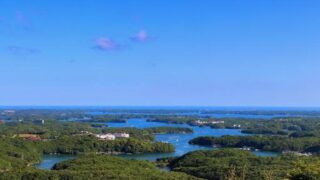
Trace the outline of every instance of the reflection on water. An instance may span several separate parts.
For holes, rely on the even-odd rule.
[[[253,151],[252,153],[258,156],[265,157],[274,157],[279,155],[279,153],[273,152],[259,151]]]
[[[38,164],[34,166],[40,169],[50,170],[55,164],[60,162],[63,161],[71,159],[73,159],[77,156],[71,155],[44,155],[43,158],[43,160]]]

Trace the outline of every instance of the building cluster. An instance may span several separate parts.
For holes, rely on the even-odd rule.
[[[282,154],[291,154],[297,156],[310,156],[313,154],[309,152],[304,153],[295,151],[283,151]]]
[[[29,120],[20,119],[16,120],[20,123],[29,122],[27,123],[31,122],[32,124],[39,125],[44,125],[45,124],[45,120],[41,119],[34,119],[29,121]],[[15,122],[14,120],[13,122]]]
[[[238,149],[246,151],[251,151],[253,149],[250,147],[242,146],[244,147]]]
[[[33,134],[19,134],[18,137],[23,138],[23,139],[35,142],[37,141],[41,141],[41,137],[39,135]]]
[[[15,114],[15,111],[13,110],[4,110],[0,113],[3,115],[11,115]]]
[[[202,120],[198,120],[194,122],[194,124],[199,125],[203,125],[218,124],[224,124],[224,121],[216,120],[208,120],[206,121]]]
[[[41,125],[45,124],[45,120],[41,119],[36,119],[38,120],[32,120],[33,125],[34,124]]]
[[[100,134],[96,135],[97,138],[101,140],[115,140],[116,139],[115,135],[109,133],[107,134]]]
[[[127,133],[109,133],[105,134],[99,134],[95,135],[98,139],[103,140],[115,140],[117,138],[128,138],[131,136]]]
[[[239,124],[233,124],[232,127],[236,129],[241,128],[241,125]]]

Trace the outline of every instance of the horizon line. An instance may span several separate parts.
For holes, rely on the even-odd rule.
[[[212,105],[0,105],[1,108],[6,107],[40,107],[38,108],[45,107],[86,107],[91,108],[89,107],[104,108],[153,108],[311,108],[320,109],[320,106],[287,106],[271,105],[267,105],[263,106],[259,105],[260,106],[246,105],[240,105],[236,106],[226,105],[220,105],[216,106]]]

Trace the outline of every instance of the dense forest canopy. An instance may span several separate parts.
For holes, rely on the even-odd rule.
[[[272,179],[284,179],[288,178],[293,179],[313,179],[315,180],[320,178],[320,157],[299,157],[290,155],[277,157],[258,157],[246,151],[231,149],[221,149],[223,150],[205,151],[200,151],[192,152],[172,160],[169,165],[172,170],[178,172],[183,172],[198,177],[213,180],[245,179],[255,180],[259,180],[263,179],[267,180]],[[308,169],[307,172],[303,170]]]
[[[89,113],[85,110],[18,110],[13,113],[5,114],[1,113],[0,136],[0,179],[107,179],[195,179],[199,178],[216,180],[257,179],[272,179],[311,180],[320,178],[319,172],[320,136],[319,117],[292,117],[274,118],[269,120],[259,119],[198,117],[194,115],[189,116],[174,114],[163,115],[163,111],[150,110],[148,114],[139,113],[101,114]],[[212,129],[235,128],[246,134],[243,136],[197,137],[188,142],[193,145],[217,147],[217,150],[191,152],[179,157],[175,157],[159,159],[155,163],[139,160],[128,160],[109,156],[116,154],[167,153],[174,152],[175,148],[172,144],[156,141],[155,136],[159,134],[181,134],[186,135],[194,133],[193,126],[207,126]],[[51,171],[38,169],[33,166],[47,154],[68,154],[77,155],[75,160],[69,160],[56,164]],[[164,126],[145,128],[124,127],[120,128],[108,127],[107,122],[126,123],[130,118],[133,122],[135,118],[143,118],[150,122],[161,122]],[[239,150],[245,147],[260,151],[274,151],[279,153],[279,157],[259,157],[254,155],[249,151]],[[111,140],[100,140],[97,135],[123,133],[130,134],[130,137]],[[186,124],[181,127],[171,127],[170,124]],[[169,172],[163,172],[157,167],[169,168]],[[281,154],[288,151],[302,154],[288,153]],[[182,111],[179,113],[191,113],[188,111]],[[114,110],[117,113],[125,111]],[[234,149],[224,149],[225,146]]]

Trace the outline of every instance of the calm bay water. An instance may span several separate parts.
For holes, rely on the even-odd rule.
[[[202,117],[221,118],[237,118],[256,119],[270,119],[280,117],[290,117],[290,115],[282,115],[254,114],[250,114],[228,113],[208,113],[194,112],[190,112],[170,113],[142,113],[122,112],[107,112],[96,111],[92,111],[87,113],[87,114],[94,115],[112,115],[133,114],[140,115],[138,114],[149,115],[157,115],[168,116],[172,115],[185,116],[193,116]]]
[[[148,122],[144,119],[131,119],[124,123],[107,123],[109,127],[128,127],[143,128],[167,126],[170,127],[186,127],[194,129],[192,134],[162,134],[156,135],[156,140],[159,141],[166,142],[170,143],[174,145],[176,149],[176,151],[172,153],[159,153],[153,154],[123,155],[119,155],[122,157],[136,159],[150,160],[153,161],[159,158],[180,156],[186,153],[197,150],[209,150],[214,148],[212,147],[206,147],[202,146],[192,145],[188,143],[191,139],[201,136],[213,136],[217,137],[225,135],[245,135],[238,129],[213,129],[209,127],[204,127],[192,126],[185,124],[171,124],[156,122]],[[276,156],[278,153],[268,152],[263,152],[260,151],[256,152],[252,152],[257,155],[262,156]]]
[[[50,170],[55,164],[60,162],[63,161],[71,159],[73,159],[77,156],[71,155],[45,155],[44,154],[43,159],[40,163],[35,166],[36,167],[40,169],[43,169]]]
[[[190,145],[188,142],[192,139],[201,136],[213,136],[217,137],[225,135],[245,135],[240,130],[236,129],[213,129],[209,127],[204,127],[192,126],[185,124],[171,124],[156,122],[147,122],[146,119],[130,119],[125,123],[106,123],[110,127],[116,128],[125,127],[145,128],[154,127],[188,127],[193,129],[193,134],[160,134],[156,135],[156,141],[167,142],[175,145],[176,151],[172,153],[152,153],[146,154],[124,155],[118,155],[121,157],[132,159],[148,160],[153,161],[159,158],[171,157],[180,156],[186,153],[197,150],[206,150],[215,149],[212,147],[206,147],[194,145]],[[51,169],[55,163],[74,158],[76,156],[54,155],[46,155],[41,163],[36,166],[41,169]],[[277,153],[270,152],[266,152],[258,151],[253,153],[259,156],[276,156]]]

